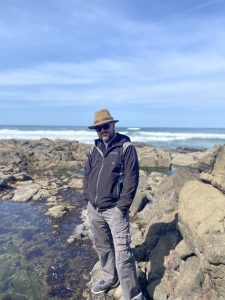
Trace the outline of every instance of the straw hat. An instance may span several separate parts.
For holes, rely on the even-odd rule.
[[[89,129],[93,129],[97,126],[102,125],[109,122],[116,122],[114,123],[118,122],[118,120],[114,120],[114,119],[110,114],[110,112],[106,109],[102,109],[100,110],[95,112],[94,115],[94,125],[88,126]]]

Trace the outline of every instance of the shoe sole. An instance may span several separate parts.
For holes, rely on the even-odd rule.
[[[104,290],[103,292],[103,290],[98,292],[96,292],[92,290],[91,289],[92,294],[98,295],[96,294],[104,293],[108,291],[108,289]]]
[[[110,290],[115,288],[119,286],[120,282],[119,284],[119,280],[117,283],[107,289],[100,291],[96,292],[92,290],[91,291],[92,293],[96,295],[102,293],[108,292]]]

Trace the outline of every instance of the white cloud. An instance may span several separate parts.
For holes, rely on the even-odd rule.
[[[26,52],[26,46],[30,47],[30,51],[36,51],[37,43],[42,51],[52,53],[55,41],[61,44],[61,53],[54,60],[50,54],[48,58],[30,61],[28,66],[14,68],[13,65],[0,71],[0,107],[14,105],[30,106],[38,102],[42,105],[52,105],[64,106],[68,105],[79,106],[92,104],[98,101],[103,103],[107,98],[109,103],[121,103],[126,104],[141,103],[185,107],[189,105],[196,106],[199,100],[199,105],[223,107],[225,91],[224,83],[225,79],[224,71],[225,67],[224,51],[225,47],[224,19],[220,17],[187,16],[188,12],[184,12],[185,18],[179,18],[182,14],[173,16],[169,23],[167,19],[152,23],[150,19],[140,22],[126,18],[117,12],[89,3],[69,1],[64,4],[57,3],[62,10],[60,15],[58,10],[50,12],[49,21],[46,17],[48,9],[42,20],[38,23],[40,15],[35,16],[34,10],[30,16],[28,11],[22,14],[19,22],[22,28],[16,26],[16,23],[9,25],[4,38],[10,37],[20,44],[24,43],[23,48]],[[68,60],[63,51],[67,51],[69,46],[74,56]],[[7,20],[5,19],[4,27],[7,28]],[[19,41],[22,35],[25,40]],[[4,36],[0,31],[0,39]],[[83,51],[86,51],[84,55],[79,54]],[[61,23],[63,17],[66,23]],[[74,4],[79,5],[74,9]],[[30,21],[32,26],[27,26]],[[93,54],[92,48],[96,50]]]

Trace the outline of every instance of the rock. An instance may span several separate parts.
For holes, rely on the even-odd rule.
[[[175,297],[179,297],[185,299],[187,299],[187,297],[191,297],[196,291],[200,290],[204,279],[204,275],[200,266],[199,260],[196,256],[192,256],[187,258],[180,271],[180,277],[177,283],[175,291]]]
[[[178,153],[174,152],[173,154],[172,152],[172,164],[176,166],[182,166],[187,167],[198,168],[199,166],[199,162],[202,157],[203,157],[204,153],[202,152],[184,153]]]
[[[55,218],[59,218],[65,216],[68,212],[68,208],[64,205],[60,205],[62,204],[58,205],[57,205],[50,208],[49,207],[48,211],[44,214]]]
[[[56,206],[58,204],[58,200],[56,196],[52,196],[48,198],[47,201],[46,205],[49,206]]]
[[[148,296],[149,294],[151,298],[149,299],[160,300],[166,300],[170,299],[168,297],[170,292],[168,286],[165,281],[159,279],[155,279],[147,286],[147,290]],[[176,299],[179,300],[181,299]]]
[[[176,147],[175,151],[179,153],[183,153],[198,152],[204,152],[208,149],[204,148],[199,148],[187,147],[179,146],[177,147]]]
[[[0,173],[0,189],[7,188],[8,186],[8,184],[13,183],[17,180],[16,179],[15,176],[14,176],[10,174],[6,175],[7,174]]]
[[[152,192],[151,198],[149,201],[141,211],[137,213],[136,220],[142,227],[146,228],[147,231],[150,225],[152,225],[152,221],[153,222],[159,223],[163,216],[165,216],[165,219],[174,219],[174,214],[176,210],[178,204],[177,199],[178,198],[173,187],[173,184],[170,178],[164,178],[163,180],[163,184],[158,185],[158,189],[154,188]],[[165,183],[164,185],[164,181],[165,179]]]
[[[192,252],[190,248],[189,250],[189,248],[186,244],[184,240],[181,240],[178,244],[175,249],[181,259],[184,259],[189,256],[193,255],[193,250]]]
[[[151,263],[151,267],[149,276],[148,281],[149,279],[149,283],[153,280],[162,278],[164,273],[165,268],[164,265],[164,257],[168,255],[171,249],[174,249],[178,242],[180,238],[178,232],[174,231],[173,232],[171,231],[172,232],[167,232],[159,237],[157,242],[155,246],[150,253],[149,259]]]
[[[171,271],[178,270],[181,263],[181,259],[180,259],[179,255],[176,250],[170,250],[169,255],[164,258],[164,266],[168,272],[168,270]]]
[[[164,214],[171,214],[174,219],[174,213],[178,207],[178,195],[181,188],[185,182],[191,178],[195,179],[199,177],[199,175],[197,171],[190,170],[183,167],[182,168],[178,168],[174,174],[170,176],[165,175],[160,173],[152,172],[149,181],[151,190],[146,191],[144,192],[149,201],[145,206],[142,211],[139,210],[137,214],[138,220],[144,226],[152,224],[152,220],[160,220]]]
[[[33,197],[33,199],[32,197],[33,201],[39,201],[46,200],[50,195],[48,191],[44,189],[40,189]]]
[[[154,189],[155,197],[160,201],[165,201],[168,203],[168,207],[171,211],[172,210],[172,206],[175,207],[177,201],[177,197],[176,192],[174,188],[174,183],[172,178],[170,177],[166,177],[162,179],[157,189]]]
[[[177,167],[175,173],[171,175],[171,179],[173,183],[173,186],[178,196],[178,193],[179,195],[181,189],[186,181],[194,179],[199,179],[199,172],[195,170],[189,168],[183,167]]]
[[[11,200],[13,198],[13,194],[14,193],[10,192],[8,193],[3,196],[1,196],[1,200]]]
[[[38,184],[33,183],[31,184],[25,185],[21,187],[17,190],[14,193],[14,195],[12,199],[13,201],[24,202],[28,201],[29,200],[40,190],[41,186]]]
[[[221,151],[222,147],[221,145],[216,145],[211,148],[207,150],[199,161],[199,167],[198,167],[201,172],[212,173],[213,167],[215,163],[218,153]]]
[[[109,290],[109,294],[108,292],[109,296],[111,295],[116,299],[121,300],[125,299],[123,297],[122,289],[120,285],[118,288],[117,286],[117,288],[110,291]]]
[[[81,178],[72,178],[74,179],[70,180],[68,186],[71,187],[78,189],[82,189],[83,187],[83,179]]]
[[[138,190],[140,191],[144,191],[149,189],[150,187],[149,181],[149,177],[147,173],[148,172],[146,172],[142,170],[140,170],[139,173],[139,179]]]
[[[218,154],[216,158],[216,163],[215,161],[214,167],[212,173],[212,174],[214,177],[212,181],[212,184],[218,188],[222,191],[225,192],[225,146],[223,146],[221,150]]]
[[[130,225],[131,235],[132,239],[131,243],[131,247],[135,247],[142,244],[143,242],[143,233],[141,229],[137,223],[135,222],[131,222]]]
[[[77,225],[72,235],[68,238],[67,242],[70,244],[74,242],[76,240],[82,240],[91,239],[90,231],[89,230],[89,226],[86,225],[88,224],[82,223],[78,225]]]
[[[144,147],[142,148],[138,148],[137,151],[139,159],[140,166],[145,167],[155,167],[166,168],[170,168],[171,164],[171,155],[169,151],[165,149],[156,148],[152,147]]]
[[[130,208],[130,212],[133,214],[134,214],[141,211],[144,208],[145,204],[149,202],[147,197],[146,196],[144,192],[137,191],[137,192]]]
[[[180,193],[179,202],[179,228],[187,245],[198,258],[203,272],[209,275],[219,296],[225,297],[225,218],[225,195],[214,187],[195,180],[186,182]]]
[[[16,148],[10,141],[6,143],[3,142],[0,148],[0,164],[3,165],[7,166],[8,165],[21,167],[23,169],[27,164],[26,157],[21,150],[22,149]]]
[[[208,173],[202,172],[200,174],[200,178],[203,182],[208,183],[212,183],[213,177],[213,175]]]
[[[1,178],[0,179],[0,189],[5,189],[7,187],[7,183],[5,179]]]
[[[163,277],[160,282],[153,281],[150,287],[151,287],[152,295],[154,294],[154,299],[164,299],[179,300],[177,299],[186,300],[209,300],[214,299],[216,300],[223,299],[222,297],[218,297],[217,292],[212,289],[213,285],[208,274],[204,274],[201,268],[200,264],[200,260],[196,255],[188,256],[185,260],[181,260],[176,250],[171,250],[168,256],[166,256],[164,261],[164,265],[166,269]],[[149,291],[149,285],[148,288]]]
[[[14,172],[27,171],[31,174],[38,174],[42,175],[47,172],[52,173],[61,173],[72,172],[76,169],[83,165],[86,159],[86,156],[90,148],[90,145],[81,144],[66,140],[62,141],[58,140],[54,141],[47,139],[43,139],[39,140],[12,140],[0,141],[0,165],[9,166]]]
[[[21,181],[32,180],[32,177],[30,176],[25,172],[21,172],[14,175],[14,176],[16,180]]]

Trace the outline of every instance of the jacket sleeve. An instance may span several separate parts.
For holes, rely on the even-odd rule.
[[[125,211],[129,209],[135,196],[138,185],[139,179],[139,165],[138,160],[137,153],[134,146],[130,145],[125,151],[123,165],[124,163],[123,170],[124,174],[123,185],[121,193],[120,198],[117,203],[117,207],[122,211]]]
[[[85,166],[84,170],[83,185],[83,197],[86,202],[88,202],[89,199],[88,198],[87,191],[88,187],[89,175],[91,171],[91,153],[89,153],[88,156]]]

